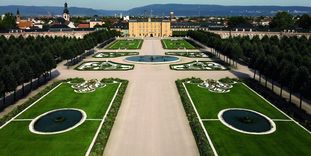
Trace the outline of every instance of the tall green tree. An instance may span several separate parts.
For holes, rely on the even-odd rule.
[[[15,16],[11,13],[7,13],[3,16],[5,17],[1,20],[0,21],[0,31],[1,29],[3,30],[12,29],[16,28],[16,21]]]
[[[55,68],[56,68],[56,64],[55,60],[50,52],[45,52],[42,56],[42,62],[44,62],[44,70],[45,72],[49,72],[50,77],[51,76],[50,71]]]
[[[4,98],[3,99],[3,106],[5,103],[5,99],[4,101],[5,97],[5,87],[3,82],[2,81],[1,79],[0,82],[0,92],[1,96],[0,97]]]
[[[295,86],[296,84],[298,91],[299,89],[300,96],[300,100],[299,107],[301,110],[302,106],[302,99],[303,93],[304,91],[308,91],[310,88],[308,90],[308,81],[310,81],[311,77],[309,70],[306,67],[302,66],[300,67],[299,67],[297,72],[297,76],[295,80]]]
[[[15,63],[12,63],[10,66],[10,70],[11,70],[14,76],[14,81],[15,79],[16,84],[13,95],[14,103],[16,100],[16,89],[18,85],[22,84],[23,76],[21,71],[19,67],[20,66]]]
[[[11,69],[7,66],[3,67],[1,74],[1,79],[3,80],[5,92],[11,92],[15,90],[17,85],[16,81]],[[4,105],[5,103],[5,98],[2,100],[4,100]],[[5,95],[3,96],[5,97]]]
[[[69,47],[65,47],[63,53],[62,54],[62,58],[66,60],[67,60],[67,66],[69,69],[69,60],[70,60],[74,57],[74,53],[73,52]]]
[[[249,21],[245,18],[247,17],[239,16],[231,16],[233,17],[229,17],[228,20],[228,25],[231,29],[232,28],[243,25],[250,25]]]
[[[237,60],[243,56],[243,50],[239,44],[234,44],[232,50],[232,59],[235,60],[236,64],[235,65],[237,68]]]
[[[29,58],[29,62],[31,65],[33,73],[34,78],[37,78],[37,83],[39,86],[40,81],[40,77],[44,72],[44,66],[42,62],[40,57],[37,55],[33,55],[35,56],[30,56]]]
[[[304,14],[304,16],[303,14],[297,22],[297,25],[302,28],[305,29],[311,29],[311,19],[310,15],[306,14]]]
[[[20,69],[23,76],[21,77],[23,78],[22,81],[22,85],[23,95],[25,95],[25,89],[24,84],[31,81],[32,80],[33,72],[29,64],[26,59],[22,58],[19,62],[18,64]],[[30,86],[31,88],[33,87],[31,86]]]
[[[294,27],[294,23],[293,16],[287,12],[278,12],[273,18],[271,24],[270,22],[270,27],[273,28],[280,29],[278,30],[290,29]]]

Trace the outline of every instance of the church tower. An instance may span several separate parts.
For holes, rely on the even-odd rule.
[[[16,17],[16,21],[18,24],[21,20],[20,13],[19,9],[17,9]]]
[[[68,8],[68,4],[66,2],[64,5],[63,17],[66,21],[70,21],[70,16]]]

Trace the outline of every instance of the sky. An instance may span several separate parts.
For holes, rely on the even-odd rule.
[[[97,9],[116,10],[127,10],[132,8],[146,5],[151,4],[165,4],[170,3],[193,4],[207,4],[230,5],[268,5],[291,6],[311,6],[311,0],[156,0],[158,1],[151,0],[0,0],[0,6],[7,5],[25,5],[30,6],[28,5],[39,6],[63,6],[65,1],[71,6],[91,8]]]

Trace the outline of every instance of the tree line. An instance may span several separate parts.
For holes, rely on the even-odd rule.
[[[289,102],[292,100],[292,93],[297,92],[300,96],[300,109],[302,102],[302,98],[311,99],[311,56],[311,38],[307,39],[305,36],[299,37],[290,37],[284,36],[280,38],[276,36],[271,37],[265,36],[263,38],[259,38],[259,36],[254,36],[253,38],[247,37],[238,37],[223,39],[218,35],[213,33],[201,31],[189,31],[187,35],[209,47],[213,48],[216,55],[224,54],[226,61],[234,65],[238,61],[245,62],[248,66],[254,70],[254,79],[257,74],[261,83],[263,77],[265,77],[265,85],[267,88],[267,81],[270,80],[272,84],[272,90],[274,90],[274,84],[279,84],[281,89],[280,96],[282,96],[283,87],[287,87],[290,93]]]
[[[307,29],[305,30],[311,29],[311,16],[307,14],[300,15],[296,16],[294,16],[287,12],[278,12],[272,19],[272,20],[267,28],[274,30],[280,31],[294,29]],[[233,16],[228,18],[228,24],[229,28],[241,27],[246,26],[251,26],[254,18],[253,17],[237,16]],[[263,19],[266,17],[259,17],[259,19]]]
[[[29,83],[32,89],[33,87],[33,80],[38,79],[42,77],[46,78],[51,75],[51,71],[56,67],[57,63],[63,60],[70,60],[82,54],[87,50],[91,49],[98,44],[119,34],[115,31],[101,30],[86,35],[81,39],[76,38],[39,36],[35,37],[30,36],[26,38],[13,36],[6,38],[0,35],[0,91],[3,102],[5,105],[5,97],[6,93],[14,92],[14,101],[16,101],[16,90],[18,86],[22,85],[23,95],[25,95],[24,84]]]

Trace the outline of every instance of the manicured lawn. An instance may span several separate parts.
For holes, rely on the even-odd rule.
[[[162,42],[163,48],[166,49],[196,49],[196,47],[187,41],[183,39],[175,39],[177,40],[169,39],[163,39],[161,40]]]
[[[248,155],[256,156],[254,155],[261,156],[294,156],[292,155],[306,156],[311,154],[311,148],[310,150],[311,141],[311,135],[301,128],[297,126],[294,122],[275,122],[277,129],[274,133],[267,135],[258,136],[245,134],[234,131],[225,126],[221,122],[213,121],[205,122],[204,121],[204,125],[207,130],[216,149],[218,154],[221,156],[250,156]]]
[[[122,40],[117,40],[111,44],[109,45],[107,49],[115,50],[120,49],[140,49],[143,43],[143,40],[141,39],[135,39],[131,40],[121,39]]]
[[[70,156],[75,155],[84,155],[89,147],[93,138],[108,107],[119,85],[120,84],[109,84],[103,88],[98,88],[95,92],[84,94],[75,93],[69,84],[64,83],[30,108],[16,118],[19,119],[33,119],[39,115],[51,110],[63,108],[76,108],[81,109],[87,113],[87,120],[82,125],[68,132],[60,134],[50,135],[39,135],[30,132],[28,127],[31,120],[22,121],[18,120],[14,120],[0,130],[0,151],[1,155],[21,155],[25,156],[46,155],[66,155]],[[100,119],[98,120],[88,120],[89,119]]]
[[[218,119],[217,114],[222,110],[228,108],[244,108],[254,110],[267,116],[273,120],[276,119],[285,119],[289,121],[274,121],[276,125],[276,130],[274,133],[266,135],[254,135],[241,133],[233,130],[227,127],[217,120],[209,121],[203,121],[204,126],[209,134],[218,154],[221,155],[246,155],[244,156],[253,155],[280,155],[284,156],[297,155],[311,155],[311,135],[309,133],[292,121],[279,111],[257,95],[241,83],[237,83],[231,90],[231,92],[222,94],[210,92],[206,89],[198,87],[196,84],[186,84],[187,89],[202,120],[203,119]]]

